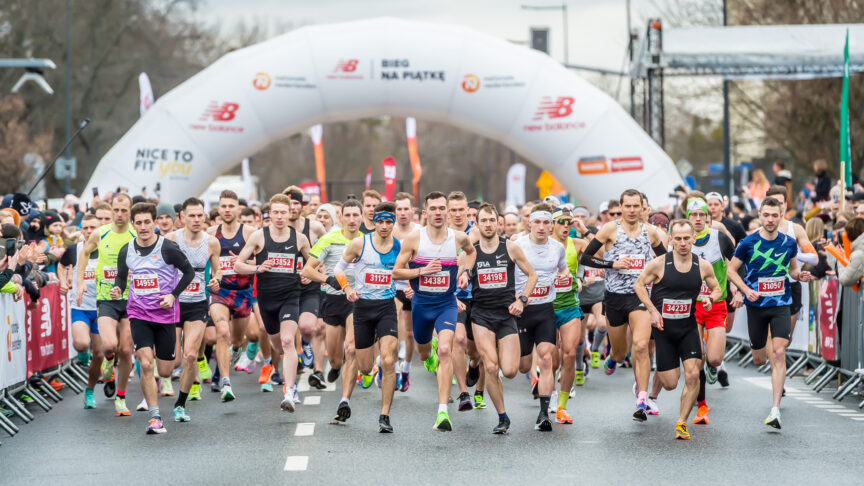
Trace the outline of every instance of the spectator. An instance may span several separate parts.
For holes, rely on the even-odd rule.
[[[823,159],[818,159],[813,164],[813,168],[815,176],[813,202],[829,201],[830,197],[830,193],[832,185],[831,178],[827,171],[827,162]]]
[[[856,217],[848,221],[845,226],[847,234],[851,242],[851,246],[852,252],[850,256],[848,265],[839,269],[838,278],[841,284],[845,286],[852,286],[858,283],[864,275],[864,235],[864,219]]]
[[[755,206],[759,207],[765,198],[770,185],[763,170],[761,169],[755,169],[752,174],[752,179],[748,186],[749,198],[753,200]]]
[[[820,279],[825,277],[826,275],[834,273],[827,259],[827,253],[824,247],[826,243],[824,228],[825,228],[822,218],[814,217],[807,222],[805,228],[808,239],[813,243],[818,255],[818,263],[810,269],[811,274],[816,278]]]

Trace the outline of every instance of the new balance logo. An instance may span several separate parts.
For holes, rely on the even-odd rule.
[[[552,119],[559,118],[563,118],[571,115],[573,110],[572,106],[575,101],[573,97],[560,97],[554,98],[546,96],[548,97],[543,97],[539,106],[532,119],[532,120],[537,121],[547,118]]]
[[[208,106],[199,118],[200,121],[206,121],[210,120],[218,122],[227,122],[233,120],[239,107],[239,103],[225,102],[220,105],[217,101],[211,101]]]

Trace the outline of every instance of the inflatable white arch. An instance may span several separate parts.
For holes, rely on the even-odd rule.
[[[166,94],[101,159],[86,188],[99,187],[103,192],[119,186],[153,189],[158,181],[164,199],[175,202],[202,192],[213,179],[268,144],[319,123],[343,121],[385,114],[444,122],[499,141],[542,168],[550,171],[577,200],[592,207],[631,186],[645,192],[653,203],[668,201],[668,193],[682,180],[670,159],[615,101],[544,54],[462,27],[385,18],[307,27],[228,54]],[[275,177],[293,182],[289,167]]]

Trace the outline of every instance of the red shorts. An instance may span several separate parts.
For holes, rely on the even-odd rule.
[[[707,329],[711,329],[721,327],[725,328],[728,314],[727,306],[725,301],[721,301],[713,304],[710,312],[705,310],[700,302],[697,302],[695,308],[695,317],[698,324],[702,325]]]

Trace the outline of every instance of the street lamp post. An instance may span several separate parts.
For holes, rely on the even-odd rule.
[[[532,5],[521,5],[521,8],[525,10],[536,10],[540,11],[549,10],[561,10],[563,19],[564,47],[564,63],[569,65],[569,54],[568,47],[569,43],[568,26],[567,4],[566,2],[559,5],[538,6]]]

